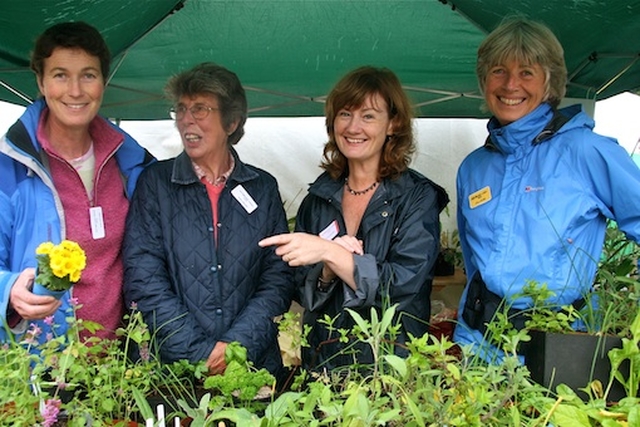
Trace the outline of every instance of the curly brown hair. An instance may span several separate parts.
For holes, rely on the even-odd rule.
[[[378,174],[378,179],[395,178],[408,168],[415,149],[412,124],[413,113],[410,100],[402,88],[400,81],[392,71],[386,68],[378,68],[370,66],[363,66],[350,72],[341,79],[331,91],[327,98],[325,106],[326,127],[329,140],[324,146],[323,159],[320,166],[329,173],[333,179],[337,179],[348,174],[348,165],[346,157],[339,151],[335,138],[334,123],[339,110],[360,108],[369,96],[378,95],[387,103],[389,118],[393,124],[393,135],[389,136],[383,145]]]

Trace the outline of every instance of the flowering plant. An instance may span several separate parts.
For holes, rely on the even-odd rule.
[[[86,265],[86,256],[84,251],[76,242],[68,240],[63,240],[60,244],[55,245],[51,242],[45,242],[39,245],[36,249],[36,257],[38,261],[38,271],[35,281],[51,291],[64,291],[69,289],[72,285],[80,280],[81,274]]]

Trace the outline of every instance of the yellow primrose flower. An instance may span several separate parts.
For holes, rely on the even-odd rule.
[[[55,245],[51,242],[45,242],[38,246],[36,250],[36,256],[38,260],[38,273],[36,278],[36,282],[51,290],[59,291],[69,289],[72,285],[80,280],[81,273],[86,266],[86,257],[85,253],[78,243],[68,240],[63,240],[60,244]]]
[[[49,254],[51,250],[54,246],[52,242],[42,242],[36,249],[36,254]]]

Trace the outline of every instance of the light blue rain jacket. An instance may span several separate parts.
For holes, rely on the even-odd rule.
[[[479,271],[490,291],[508,300],[517,309],[527,308],[531,301],[510,298],[521,291],[527,280],[545,283],[556,294],[552,302],[561,305],[569,304],[589,293],[602,250],[607,218],[615,219],[620,229],[636,242],[640,241],[640,170],[615,140],[595,134],[593,120],[576,105],[556,112],[554,126],[548,126],[554,117],[554,110],[545,102],[526,116],[501,128],[494,117],[488,124],[490,136],[485,145],[471,153],[460,166],[457,177],[458,225],[468,281]],[[462,297],[454,339],[461,344],[483,343],[482,333],[469,328],[461,318],[467,293],[467,288]]]

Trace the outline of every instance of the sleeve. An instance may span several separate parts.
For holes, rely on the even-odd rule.
[[[586,144],[580,144],[583,148],[582,161],[576,162],[582,165],[584,172],[592,184],[597,197],[602,203],[600,209],[605,216],[616,221],[619,227],[628,237],[640,244],[640,170],[625,150],[614,141],[608,138],[592,133],[585,138]]]
[[[320,310],[334,298],[334,292],[342,293],[343,307],[350,308],[367,308],[375,305],[380,293],[383,300],[388,297],[390,304],[399,303],[399,311],[405,311],[416,314],[428,313],[430,308],[419,307],[420,301],[428,303],[432,276],[432,270],[439,248],[440,227],[439,214],[444,207],[443,202],[448,198],[428,182],[424,182],[415,186],[410,195],[405,199],[409,202],[400,205],[389,237],[380,235],[380,239],[390,239],[379,244],[388,246],[388,250],[368,247],[371,242],[364,241],[365,255],[354,255],[354,278],[357,287],[356,291],[339,282],[326,292],[317,291],[315,287],[320,271],[320,266],[310,266],[306,268],[299,268],[296,273],[299,295],[307,309]],[[313,221],[311,204],[302,203],[296,229],[308,230],[308,223]]]
[[[151,172],[153,167],[144,171],[140,177],[129,207],[123,249],[124,269],[124,295],[127,306],[136,305],[153,334],[163,360],[170,361],[185,359],[196,362],[207,358],[215,345],[206,335],[176,293],[167,265],[161,217],[160,194],[161,178]]]
[[[2,188],[0,188],[0,321],[0,338],[4,339],[5,328],[6,324],[9,305],[9,296],[10,290],[17,277],[15,273],[10,271],[10,258],[11,236],[13,213],[10,197],[6,193],[6,182],[4,182]],[[5,156],[1,156],[0,160],[3,160]],[[4,162],[0,161],[2,167]],[[3,181],[8,181],[4,177]]]
[[[329,288],[323,291],[317,290],[317,284],[323,268],[323,262],[311,265],[296,267],[294,275],[295,290],[294,297],[308,312],[321,311],[333,297],[334,293],[346,286],[339,279]],[[320,233],[315,224],[319,210],[316,203],[320,203],[318,197],[308,194],[301,203],[296,216],[295,231],[316,234]]]
[[[264,190],[267,194],[267,223],[263,235],[256,236],[256,248],[261,252],[259,270],[256,278],[255,291],[245,303],[244,307],[233,323],[230,329],[221,337],[221,341],[228,342],[237,341],[247,348],[249,360],[256,361],[261,360],[263,356],[272,352],[274,344],[277,340],[278,329],[274,318],[286,312],[290,307],[293,294],[293,280],[292,269],[280,257],[275,254],[275,247],[258,248],[257,241],[269,236],[288,232],[286,216],[277,186],[274,179],[273,184]]]
[[[10,309],[9,301],[11,288],[19,276],[19,272],[15,272],[11,271],[11,256],[13,221],[14,216],[10,197],[4,191],[0,191],[0,341],[5,341],[7,332],[16,333],[23,333],[27,322],[17,322]],[[11,328],[17,325],[16,329]]]
[[[358,286],[366,287],[371,292],[381,293],[383,299],[388,293],[391,304],[399,303],[399,311],[407,311],[411,313],[429,312],[429,308],[419,307],[423,304],[428,304],[433,276],[433,267],[439,250],[440,228],[439,214],[444,207],[441,203],[447,196],[441,197],[435,187],[427,183],[414,186],[413,194],[401,208],[392,232],[389,249],[385,259],[376,261],[380,279],[373,277],[374,270],[370,264],[375,260],[366,256],[356,257],[355,279]],[[362,301],[368,304],[371,298],[363,298]],[[365,252],[367,252],[367,242],[365,241]],[[375,286],[377,280],[380,290]]]

